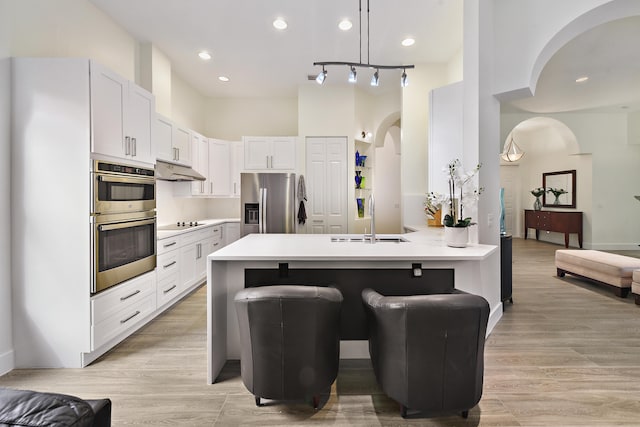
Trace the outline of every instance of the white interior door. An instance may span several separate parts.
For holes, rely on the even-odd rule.
[[[306,205],[307,221],[307,232],[314,234],[339,233],[347,233],[347,227],[347,141],[347,137],[331,137],[327,138],[315,137],[307,137],[306,142],[306,174],[305,180],[307,191],[307,201]]]

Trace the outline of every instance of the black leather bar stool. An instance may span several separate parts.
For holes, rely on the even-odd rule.
[[[450,294],[417,295],[409,296],[384,296],[370,289],[366,289],[361,293],[368,314],[369,338],[369,350],[376,378],[385,393],[400,404],[401,416],[406,417],[408,408],[431,413],[454,412],[460,411],[465,419],[469,411],[481,400],[483,384],[485,338],[490,306],[484,298],[456,290]]]
[[[255,396],[256,404],[261,407],[261,398],[285,400],[312,398],[314,409],[318,407],[320,393],[328,389],[337,377],[339,361],[339,326],[342,295],[336,288],[295,285],[276,285],[248,288],[236,293],[235,305],[239,323],[241,354],[241,377],[248,390]]]

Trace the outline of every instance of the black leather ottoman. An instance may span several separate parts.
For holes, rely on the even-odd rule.
[[[21,426],[34,427],[57,426],[92,427],[111,427],[111,403],[110,399],[85,400],[72,396],[62,394],[38,392],[25,390],[18,390],[0,387],[0,426]]]

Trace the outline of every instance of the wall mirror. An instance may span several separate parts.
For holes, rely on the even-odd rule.
[[[576,170],[562,171],[543,173],[543,182],[542,186],[547,190],[543,195],[543,207],[568,208],[576,208]]]

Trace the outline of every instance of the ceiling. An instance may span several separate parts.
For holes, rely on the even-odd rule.
[[[560,49],[547,63],[540,76],[536,89],[535,96],[515,101],[509,106],[503,106],[503,111],[511,111],[522,110],[537,113],[545,113],[579,111],[604,112],[628,112],[640,110],[640,50],[637,45],[640,38],[640,17],[629,17],[601,25],[576,37]],[[576,79],[583,76],[588,76],[589,80],[577,84]]]
[[[204,95],[214,97],[251,97],[296,96],[299,84],[309,84],[308,75],[317,75],[322,69],[312,63],[318,61],[343,61],[390,65],[448,62],[462,47],[462,0],[370,0],[370,15],[369,61],[367,61],[367,0],[362,0],[362,62],[360,58],[359,1],[354,0],[89,0],[142,42],[150,42],[169,57],[174,71]],[[370,88],[369,81],[373,72],[361,67],[358,71],[358,86],[380,92],[399,88],[401,70],[380,70],[380,87]],[[327,67],[326,84],[346,83],[348,67]],[[277,17],[285,18],[289,27],[283,31],[275,30],[272,23]],[[349,17],[353,23],[352,29],[346,32],[338,29],[338,22]],[[210,52],[213,58],[205,63],[197,55],[202,49]],[[412,47],[403,47],[400,41],[411,36],[416,42]],[[231,80],[225,83],[217,79],[223,75]]]
[[[347,61],[391,65],[447,62],[461,50],[463,35],[463,0],[370,0],[369,62],[367,59],[367,0],[362,0],[362,15],[358,11],[358,0],[303,1],[299,0],[89,0],[142,42],[150,42],[167,55],[174,71],[206,97],[249,97],[296,96],[298,87],[303,84],[317,84],[307,78],[321,72],[321,67],[313,66],[314,61]],[[640,50],[636,47],[640,36],[640,17],[630,17],[602,25],[575,38],[557,52],[541,73],[534,96],[502,105],[503,111],[527,111],[537,113],[577,111],[634,111],[640,109]],[[380,86],[372,89],[368,84],[372,71],[358,68],[358,86],[378,94],[399,87],[400,70],[381,70]],[[328,67],[325,85],[346,84],[348,67]],[[278,16],[288,21],[288,28],[282,32],[273,28],[272,23]],[[354,24],[351,31],[338,30],[338,21],[348,17]],[[205,63],[196,54],[202,50],[210,52],[213,58]],[[416,41],[412,47],[401,47],[401,40],[412,36]],[[579,84],[574,80],[581,76],[590,76],[587,82]],[[229,76],[230,82],[220,82],[218,76]],[[358,21],[362,16],[362,37]]]

